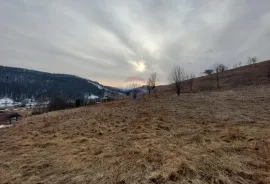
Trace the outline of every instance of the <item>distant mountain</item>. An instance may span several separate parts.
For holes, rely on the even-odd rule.
[[[114,88],[102,85],[97,82],[82,78],[77,76],[64,74],[56,74],[25,69],[19,68],[0,66],[0,97],[8,97],[13,99],[17,101],[22,100],[26,98],[33,98],[42,100],[46,98],[50,98],[54,95],[61,95],[69,99],[83,98],[85,95],[89,95],[102,96],[105,91],[113,92],[117,92],[117,88]]]

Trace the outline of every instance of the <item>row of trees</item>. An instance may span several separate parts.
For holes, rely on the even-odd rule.
[[[213,68],[215,69],[207,69],[202,73],[209,75],[216,73],[214,72],[218,73],[223,72],[229,69],[228,68],[228,67],[222,64],[218,64]]]
[[[215,69],[208,69],[203,72],[203,73],[208,75],[215,74],[216,76],[217,88],[220,88],[219,78],[220,74],[221,73],[229,69],[228,68],[228,67],[223,64],[218,64],[213,68]]]
[[[184,84],[188,84],[190,88],[191,92],[192,91],[193,85],[193,83],[195,76],[194,74],[186,74],[183,68],[179,65],[175,65],[172,70],[169,76],[169,80],[171,85],[176,91],[178,95],[180,95],[182,88],[183,90]],[[157,82],[157,75],[158,74],[154,73],[150,75],[146,83],[147,88],[149,96],[151,93],[151,91],[155,91],[155,89]]]
[[[175,65],[171,71],[169,75],[169,80],[170,84],[175,90],[178,96],[181,92],[183,90],[184,86],[188,86],[190,87],[190,91],[192,91],[193,85],[193,83],[195,76],[194,74],[186,74],[183,68],[179,65]],[[223,64],[218,64],[212,69],[208,69],[203,72],[205,74],[210,75],[215,74],[217,88],[220,88],[220,73],[224,72],[224,71],[228,70],[228,67]],[[149,95],[151,94],[151,90],[155,89],[157,78],[157,77],[156,73],[152,73],[148,79],[147,83],[147,87]],[[257,57],[249,57],[247,63],[250,65],[255,64],[257,61]],[[270,82],[270,62],[268,65],[268,79]],[[241,66],[241,63],[238,65]]]
[[[222,64],[218,64],[213,68],[215,69],[207,69],[202,73],[209,75],[219,72],[225,72],[223,71],[228,70],[228,67]],[[247,63],[249,65],[255,64],[257,61],[257,57],[255,56],[253,57],[249,57]],[[242,62],[237,63],[239,64],[235,64],[234,63],[233,68],[241,67],[242,66]]]
[[[249,57],[247,63],[249,65],[255,64],[257,61],[258,60],[256,56],[252,57]],[[239,67],[243,66],[242,65],[242,62],[241,61],[238,63],[233,65],[233,69]]]
[[[210,75],[214,74],[216,75],[217,87],[218,88],[220,88],[219,77],[221,72],[225,72],[224,71],[228,70],[228,67],[222,64],[218,64],[213,68],[215,69],[208,69],[203,72],[205,74]],[[247,63],[249,65],[255,64],[257,62],[257,58],[256,56],[254,57],[249,57]],[[236,65],[235,64],[233,68],[237,68],[237,63]],[[239,62],[239,67],[240,67],[242,62]],[[270,73],[270,69],[269,68],[268,73]],[[270,76],[270,74],[267,75]]]

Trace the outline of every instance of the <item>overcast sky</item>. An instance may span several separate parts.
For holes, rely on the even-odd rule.
[[[188,72],[192,72],[198,75],[204,70],[218,63],[224,63],[230,67],[239,62],[246,63],[248,56],[257,56],[259,60],[270,59],[270,0],[265,0],[0,0],[0,65],[22,67],[50,72],[74,74],[83,77],[108,85],[121,87],[127,77],[136,76],[146,78],[151,72],[157,72],[161,84],[168,82],[168,73],[175,64],[179,64]]]

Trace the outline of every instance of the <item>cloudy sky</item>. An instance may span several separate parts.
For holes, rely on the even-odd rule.
[[[204,69],[211,67],[217,63],[224,63],[230,67],[239,62],[246,63],[248,56],[257,56],[259,60],[270,59],[270,0],[265,0],[0,0],[0,65],[22,67],[50,72],[74,74],[97,81],[103,84],[115,86],[121,86],[127,77],[136,76],[146,78],[151,72],[157,72],[160,84],[167,83],[168,73],[175,64],[179,64],[188,72],[192,72],[199,76]]]

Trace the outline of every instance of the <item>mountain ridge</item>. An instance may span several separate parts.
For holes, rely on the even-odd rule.
[[[55,95],[59,95],[64,96],[69,99],[83,98],[86,94],[91,95],[95,95],[101,97],[104,93],[104,91],[117,91],[117,89],[109,86],[105,86],[97,82],[74,75],[70,74],[52,73],[29,69],[13,67],[6,66],[0,65],[0,97],[8,97],[12,98],[16,100],[21,100],[25,98],[36,98],[41,100],[45,98],[50,98]]]

